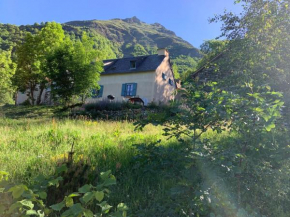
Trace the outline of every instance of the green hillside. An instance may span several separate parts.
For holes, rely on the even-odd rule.
[[[110,40],[119,43],[121,47],[122,53],[126,56],[131,56],[133,49],[136,45],[142,45],[149,54],[156,51],[157,47],[162,48],[166,47],[171,51],[171,55],[174,57],[181,55],[187,55],[193,57],[200,57],[199,50],[195,48],[190,44],[181,38],[177,36],[174,32],[166,29],[165,27],[158,23],[150,24],[145,23],[141,21],[136,17],[125,19],[115,19],[104,21],[95,20],[87,21],[74,21],[66,23],[65,25],[82,27],[86,27],[95,30]]]
[[[89,36],[94,38],[95,44],[95,48],[104,53],[105,58],[113,58],[153,54],[157,52],[157,48],[166,48],[169,50],[172,61],[174,63],[178,66],[178,71],[181,73],[187,70],[193,70],[201,56],[199,50],[186,41],[176,35],[174,32],[167,29],[159,23],[148,24],[141,21],[136,17],[123,19],[115,19],[103,21],[98,20],[82,21],[73,21],[62,24],[65,31],[68,34],[73,38],[77,39],[81,35],[83,31],[87,32]],[[34,25],[23,25],[19,26],[8,24],[0,24],[0,49],[7,50],[11,47],[15,47],[18,42],[19,44],[26,33],[27,32],[35,33],[43,27],[44,23],[39,24],[35,23]]]

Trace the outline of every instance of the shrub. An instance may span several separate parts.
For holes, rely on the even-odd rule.
[[[141,105],[137,105],[127,102],[111,102],[107,100],[104,100],[93,103],[89,103],[85,105],[85,110],[89,112],[92,111],[105,111],[103,110],[112,111],[118,111],[126,109],[138,109],[142,107]]]
[[[63,176],[69,176],[72,171],[64,164],[56,169],[56,175],[47,178],[40,176],[35,179],[33,186],[27,186],[23,184],[14,185],[8,184],[8,173],[0,171],[0,215],[4,217],[13,216],[54,216],[59,213],[63,217],[68,216],[72,217],[85,216],[93,216],[97,213],[97,216],[107,216],[112,207],[105,200],[108,196],[110,192],[107,188],[116,184],[116,178],[112,175],[110,171],[100,173],[98,184],[94,185],[90,184],[86,184],[71,193],[68,193],[65,185]],[[121,202],[114,213],[110,213],[110,216],[125,216],[128,209],[126,205]],[[62,199],[53,201],[57,204],[50,205],[49,200],[51,198],[51,194],[57,192],[61,187],[60,191],[64,193],[60,195]],[[67,192],[63,192],[64,189]]]

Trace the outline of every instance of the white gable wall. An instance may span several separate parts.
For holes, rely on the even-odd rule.
[[[174,99],[174,92],[176,89],[176,87],[172,70],[170,65],[169,56],[166,56],[156,71],[155,81],[154,88],[154,101],[159,103],[165,103],[169,101]],[[162,76],[162,72],[163,73],[166,75],[166,79],[164,80]],[[170,84],[169,83],[169,79],[171,79],[173,83],[172,85]]]

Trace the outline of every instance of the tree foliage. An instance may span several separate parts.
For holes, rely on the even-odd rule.
[[[217,118],[215,123],[219,124],[220,117],[229,125],[221,127],[213,124],[213,129],[232,132],[227,140],[214,143],[209,142],[205,139],[200,141],[190,156],[194,159],[193,168],[200,171],[203,178],[202,185],[204,189],[208,189],[204,197],[214,202],[205,204],[212,215],[231,216],[287,216],[289,209],[285,206],[289,201],[289,186],[284,185],[287,175],[282,173],[289,165],[287,143],[289,137],[283,132],[288,131],[284,127],[280,112],[287,103],[282,97],[288,98],[289,88],[289,56],[290,52],[289,35],[289,18],[288,1],[266,0],[268,1],[253,0],[249,1],[242,1],[244,10],[240,17],[230,13],[215,17],[212,21],[223,21],[222,36],[228,37],[225,44],[213,42],[203,44],[202,49],[206,54],[202,62],[203,69],[193,77],[198,85],[207,85],[212,82],[217,82],[216,88],[207,88],[203,90],[207,96],[217,93],[218,88],[219,100],[203,105],[204,111],[197,117],[203,117],[207,114],[207,119]],[[195,97],[188,95],[185,101],[186,108],[191,108],[190,103],[195,103]],[[186,118],[178,121],[187,126],[195,120],[190,121]],[[216,113],[208,111],[211,105],[220,110]],[[198,92],[197,88],[190,91],[194,93]],[[196,112],[190,109],[195,118]],[[211,61],[217,54],[219,57]],[[200,99],[202,102],[210,98]]]
[[[197,58],[194,58],[189,56],[183,55],[179,55],[181,56],[174,57],[171,59],[174,66],[175,64],[178,68],[178,71],[177,71],[180,76],[181,80],[185,81],[187,77],[194,71],[195,71],[199,60],[201,59]]]
[[[204,54],[203,58],[199,61],[196,68],[199,69],[203,67],[208,67],[217,56],[222,54],[225,52],[226,52],[228,41],[223,40],[207,40],[209,41],[205,41],[200,47],[200,51]]]
[[[172,69],[174,74],[174,78],[176,79],[180,79],[180,76],[179,72],[178,67],[175,63],[172,65]]]
[[[101,51],[107,48],[104,44],[99,45],[102,50],[97,50],[94,38],[90,38],[84,33],[80,39],[76,38],[72,41],[71,37],[65,35],[61,25],[53,22],[47,24],[35,35],[28,33],[24,39],[24,41],[17,49],[17,70],[13,81],[20,91],[26,91],[32,104],[41,104],[41,97],[45,88],[51,87],[54,100],[58,101],[61,97],[65,103],[69,102],[74,96],[79,97],[84,97],[89,95],[91,89],[98,87],[97,83],[101,69],[101,60],[114,54]]]
[[[14,81],[19,90],[23,91],[28,90],[27,94],[31,101],[32,105],[41,103],[41,97],[47,83],[47,72],[45,68],[46,60],[46,56],[52,52],[59,46],[60,46],[64,39],[64,32],[62,29],[61,25],[54,22],[50,23],[47,23],[45,27],[39,32],[35,35],[28,33],[24,39],[24,41],[17,49],[17,68],[15,76]],[[39,95],[35,96],[37,90],[39,90],[38,94]]]
[[[140,44],[136,43],[135,44],[129,43],[124,46],[124,50],[128,53],[129,51],[131,57],[132,56],[142,56],[147,55],[149,54],[145,48]]]
[[[102,64],[100,60],[102,58],[98,55],[98,51],[93,49],[93,42],[85,33],[81,40],[73,41],[68,38],[65,41],[61,46],[48,56],[46,68],[48,72],[48,77],[50,78],[53,97],[56,101],[62,100],[66,103],[70,102],[74,97],[86,97],[90,95],[92,89],[98,88],[99,73],[102,71]]]
[[[289,29],[290,22],[289,17],[288,1],[264,0],[243,0],[244,12],[239,16],[228,13],[216,17],[211,21],[223,21],[223,36],[227,37],[227,41],[211,41],[203,44],[202,49],[205,55],[200,65],[201,69],[189,77],[184,84],[180,100],[174,103],[172,108],[165,114],[166,118],[151,116],[153,123],[161,123],[166,125],[165,134],[179,138],[184,142],[191,140],[192,147],[188,149],[187,158],[192,162],[184,169],[182,180],[178,186],[172,190],[174,195],[182,201],[179,205],[183,207],[185,214],[189,216],[289,216],[289,210],[288,206],[290,187],[286,184],[289,176],[288,170],[290,163],[288,159],[290,155],[288,129],[284,127],[289,123],[282,116],[281,111],[288,107],[286,99],[289,99],[289,67],[290,57]],[[217,136],[216,141],[208,140],[205,135],[213,131],[222,133],[223,137]]]
[[[11,57],[11,51],[3,51],[1,52],[0,53],[0,99],[0,104],[9,103],[11,103],[12,99],[13,91],[14,93],[14,88],[12,84],[11,79],[15,72],[15,64],[12,62]]]
[[[290,52],[289,33],[290,25],[289,18],[290,14],[287,1],[266,0],[268,1],[250,0],[252,1],[240,1],[243,2],[244,11],[242,16],[238,16],[231,13],[226,13],[223,15],[215,17],[212,21],[221,21],[224,23],[222,28],[223,32],[222,36],[226,36],[230,41],[228,47],[228,51],[225,57],[230,64],[223,64],[223,71],[238,71],[241,75],[241,77],[253,79],[255,83],[268,83],[276,90],[287,92],[289,91],[289,64]]]

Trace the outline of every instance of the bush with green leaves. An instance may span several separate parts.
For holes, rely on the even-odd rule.
[[[117,111],[129,109],[139,109],[143,107],[140,105],[134,104],[127,102],[113,102],[106,100],[102,100],[94,103],[89,103],[85,104],[85,110],[90,112],[91,111],[101,111],[105,110],[110,111]]]
[[[204,68],[190,77],[185,85],[184,97],[172,110],[175,114],[165,121],[167,135],[179,137],[186,134],[194,143],[187,156],[193,161],[184,171],[183,177],[178,188],[173,189],[174,194],[182,198],[180,205],[187,216],[200,216],[204,215],[217,216],[288,216],[290,211],[288,206],[289,200],[289,152],[289,130],[284,128],[285,120],[282,120],[281,111],[288,107],[289,89],[289,20],[289,1],[284,0],[278,1],[240,0],[235,3],[243,2],[243,13],[236,15],[230,12],[215,17],[212,21],[223,22],[222,35],[227,37],[227,43],[219,42],[205,44],[204,48],[208,53],[201,63]],[[221,140],[217,134],[215,139],[207,140],[207,134],[212,131],[228,135]],[[219,58],[211,59],[219,54]],[[192,175],[193,171],[197,174]]]
[[[172,189],[172,195],[177,198],[180,209],[189,216],[197,216],[212,213],[212,215],[230,216],[241,215],[237,213],[245,213],[250,216],[259,216],[273,214],[273,208],[269,209],[271,202],[265,199],[269,193],[283,204],[288,201],[287,197],[280,197],[278,192],[270,191],[271,184],[287,194],[289,188],[282,190],[278,185],[268,181],[269,173],[278,176],[279,170],[283,168],[283,162],[286,162],[286,157],[278,158],[282,150],[286,151],[286,146],[283,142],[276,139],[277,133],[283,130],[280,125],[280,111],[283,105],[281,93],[273,91],[267,87],[256,87],[251,83],[246,83],[238,87],[235,92],[220,88],[217,82],[208,82],[203,85],[192,81],[185,84],[185,90],[183,90],[183,97],[178,101],[174,102],[163,118],[152,115],[149,119],[139,122],[139,128],[150,122],[164,125],[165,135],[177,138],[181,141],[191,141],[191,146],[183,148],[188,151],[183,155],[188,163],[184,169],[179,185]],[[210,131],[215,131],[219,134],[227,134],[225,141],[212,141],[206,139],[206,134]],[[286,177],[280,174],[278,182],[284,182]],[[257,187],[257,180],[262,181],[262,188]],[[251,198],[252,193],[257,196]],[[264,192],[263,187],[269,190]],[[279,168],[273,168],[273,164]],[[287,212],[281,210],[282,214]]]
[[[23,184],[19,184],[15,185],[8,182],[9,173],[4,172],[0,172],[0,213],[2,217],[15,216],[37,216],[41,217],[48,216],[77,217],[85,216],[86,217],[102,216],[125,217],[128,209],[126,205],[122,203],[118,204],[114,212],[109,212],[112,208],[105,199],[109,199],[110,190],[107,188],[116,184],[116,178],[111,173],[111,171],[103,172],[100,175],[100,181],[97,185],[87,184],[79,188],[77,192],[70,193],[66,196],[64,196],[63,200],[56,204],[48,205],[48,198],[53,186],[55,191],[57,191],[63,178],[59,176],[68,170],[67,165],[62,165],[56,169],[56,175],[46,178],[40,176],[35,179],[32,186],[27,186]]]

